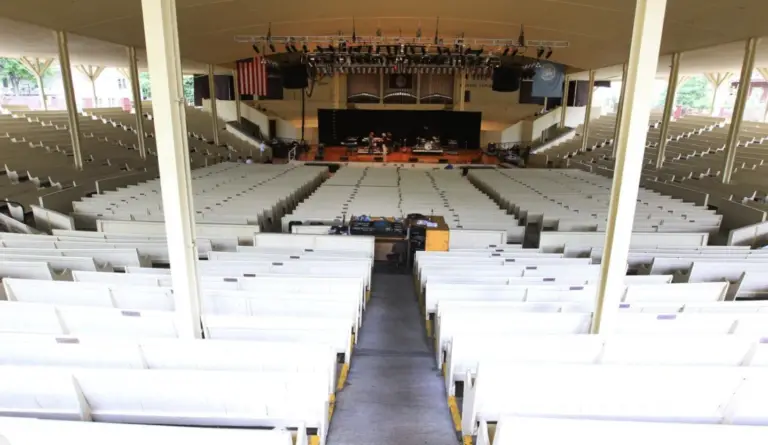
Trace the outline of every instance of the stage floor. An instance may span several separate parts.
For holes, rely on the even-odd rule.
[[[411,158],[417,158],[419,163],[431,163],[438,164],[440,159],[447,159],[450,164],[470,164],[473,160],[479,161],[483,164],[489,164],[494,165],[499,163],[497,158],[484,155],[481,150],[460,150],[455,154],[448,154],[414,155],[409,150],[406,152],[397,152],[387,154],[386,163],[409,163]],[[323,161],[332,162],[375,162],[375,157],[381,157],[382,155],[359,154],[354,152],[348,152],[346,147],[338,146],[325,148]],[[306,161],[314,161],[317,150],[317,147],[312,147],[308,153],[304,153],[299,156],[299,160]],[[345,155],[349,161],[340,161]]]

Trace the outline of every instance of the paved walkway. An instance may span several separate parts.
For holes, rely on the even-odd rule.
[[[345,388],[338,395],[327,444],[334,445],[455,445],[458,441],[447,404],[444,385],[425,337],[423,320],[419,312],[410,275],[373,273],[373,294],[366,311],[360,337],[352,358],[352,363]]]

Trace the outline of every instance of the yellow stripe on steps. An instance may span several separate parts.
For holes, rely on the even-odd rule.
[[[456,431],[462,431],[462,425],[461,418],[458,407],[457,408],[456,400],[454,396],[449,396],[448,401],[449,407],[454,425]]]
[[[342,367],[337,383],[337,388],[336,386],[337,391],[339,391],[343,389],[347,378],[349,369],[349,365],[345,363]]]

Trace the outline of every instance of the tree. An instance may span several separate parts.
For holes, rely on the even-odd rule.
[[[151,88],[149,76],[149,73],[143,72],[139,74],[139,79],[141,94],[143,100],[150,100],[152,96],[151,95]]]
[[[699,109],[707,109],[711,106],[712,97],[711,84],[702,76],[694,76],[678,88],[676,100],[677,104],[686,108]]]
[[[6,80],[11,86],[15,95],[21,94],[19,88],[21,80],[36,81],[35,76],[26,69],[19,60],[16,59],[0,57],[0,80]]]
[[[149,73],[144,72],[139,74],[140,85],[142,98],[147,100],[151,100],[151,87]],[[183,76],[183,87],[185,100],[189,103],[194,103],[194,80],[193,76]]]
[[[189,75],[187,76],[183,76],[183,87],[185,99],[188,104],[194,104],[194,76]]]

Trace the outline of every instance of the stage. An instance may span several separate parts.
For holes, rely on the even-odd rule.
[[[494,165],[498,164],[499,160],[495,157],[487,156],[480,150],[466,150],[450,151],[455,154],[449,154],[445,152],[441,154],[436,153],[420,155],[412,153],[409,148],[404,152],[399,150],[393,153],[388,153],[386,157],[386,163],[428,163],[439,164],[441,159],[446,159],[442,163],[461,164],[470,164],[472,163]],[[382,154],[359,154],[356,152],[348,151],[347,147],[339,146],[325,147],[322,161],[331,162],[377,162],[377,158],[383,158]],[[302,153],[297,160],[306,161],[321,161],[316,158],[317,149],[314,145],[308,153]],[[343,161],[341,157],[348,157]],[[413,157],[417,161],[412,161]]]

